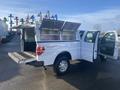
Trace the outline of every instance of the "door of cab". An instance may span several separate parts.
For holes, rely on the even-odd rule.
[[[97,58],[97,48],[98,38],[99,32],[97,31],[87,31],[84,35],[83,39],[82,37],[82,41],[81,54],[81,59],[86,60],[92,62],[94,61],[92,60]]]
[[[118,37],[117,32],[108,32],[101,38],[100,43],[100,49],[99,50],[100,54],[104,56],[109,58],[116,59],[118,58]]]

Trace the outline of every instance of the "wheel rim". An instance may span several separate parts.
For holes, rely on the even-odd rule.
[[[68,62],[66,60],[62,60],[59,65],[59,68],[60,72],[65,72],[67,70],[68,66]]]

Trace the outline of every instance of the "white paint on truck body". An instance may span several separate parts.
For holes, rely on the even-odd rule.
[[[67,42],[68,41],[64,42],[60,41],[61,42],[57,41],[59,42],[48,42],[44,43],[46,42],[42,43],[37,43],[38,46],[44,46],[45,48],[44,54],[43,52],[41,55],[37,56],[37,60],[40,61],[44,61],[45,66],[46,65],[50,65],[54,63],[55,59],[60,53],[65,52],[65,51],[70,53],[72,58],[72,60],[79,59],[80,57],[80,42],[79,41]]]

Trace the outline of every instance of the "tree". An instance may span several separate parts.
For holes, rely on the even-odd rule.
[[[5,23],[8,21],[6,17],[4,17],[3,20]]]

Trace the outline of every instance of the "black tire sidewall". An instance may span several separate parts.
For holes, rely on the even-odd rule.
[[[97,64],[101,63],[101,61],[100,56],[97,56],[97,58],[93,60],[95,64]]]
[[[104,57],[106,56],[100,55],[97,57],[98,58],[93,61],[95,62],[93,63],[98,64],[104,63],[108,60]]]
[[[58,57],[55,62],[54,65],[54,71],[58,76],[66,74],[68,72],[70,65],[69,58],[68,58],[65,56],[61,57]],[[62,60],[67,61],[68,65],[68,67],[66,71],[65,72],[61,72],[59,69],[59,65],[61,61],[64,61]]]

